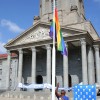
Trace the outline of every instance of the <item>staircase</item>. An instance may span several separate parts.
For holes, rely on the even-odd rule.
[[[44,90],[46,91],[40,91],[36,92],[35,90],[35,92],[29,91],[25,92],[27,91],[8,91],[0,93],[0,100],[51,100],[51,92],[48,90]],[[71,100],[73,100],[73,93],[72,92],[68,92],[66,93],[67,95],[70,99]],[[100,97],[97,97],[97,100],[100,100]],[[56,100],[57,100],[56,96],[55,99]]]
[[[36,92],[35,90],[35,92],[27,91],[28,92],[24,91],[7,91],[0,94],[0,100],[51,100],[51,94],[50,90],[46,90],[44,91],[40,91]],[[69,97],[72,97],[72,93],[70,92],[67,93]],[[56,96],[55,99],[56,100],[57,100]],[[71,100],[71,99],[70,98],[70,100]]]

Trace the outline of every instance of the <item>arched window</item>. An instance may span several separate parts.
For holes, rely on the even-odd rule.
[[[38,84],[42,84],[43,82],[43,77],[41,75],[37,75],[36,78],[36,83]]]

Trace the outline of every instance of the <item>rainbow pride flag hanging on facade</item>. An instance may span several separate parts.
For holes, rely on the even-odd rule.
[[[56,39],[55,39],[57,42],[57,49],[59,52],[60,50],[63,55],[67,55],[67,49],[62,35],[62,31],[61,30],[59,21],[57,8],[55,8],[55,18],[53,18],[53,21],[52,21],[49,34],[52,39],[53,37],[53,25],[56,25],[55,26],[55,34],[54,34]],[[54,24],[54,23],[55,23],[56,24]]]

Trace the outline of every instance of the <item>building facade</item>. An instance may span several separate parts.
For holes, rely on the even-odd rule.
[[[58,13],[61,26],[62,32],[67,48],[68,52],[68,56],[62,56],[60,52],[56,51],[56,83],[59,82],[62,87],[70,87],[81,82],[83,82],[83,84],[93,84],[97,83],[100,84],[100,72],[99,74],[100,68],[100,38],[98,34],[91,23],[91,22],[86,20],[84,12],[84,5],[83,0],[56,0],[56,6],[58,9]],[[5,56],[0,55],[0,89],[7,89],[16,90],[19,82],[24,84],[29,83],[48,83],[53,84],[51,83],[52,77],[52,69],[51,71],[52,66],[51,66],[53,54],[52,56],[52,40],[49,36],[50,26],[52,19],[53,4],[53,0],[40,0],[40,15],[34,17],[34,21],[32,26],[17,37],[6,44],[5,47],[7,50],[7,55]]]

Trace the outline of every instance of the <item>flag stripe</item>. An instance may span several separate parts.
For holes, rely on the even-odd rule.
[[[62,44],[61,46],[62,42],[61,44],[62,34],[60,29],[60,25],[58,17],[57,9],[55,7],[55,21],[57,34],[57,49],[60,51],[62,51]]]
[[[62,32],[60,26],[58,15],[58,12],[56,8],[55,9],[55,18],[53,18],[53,21],[52,21],[49,34],[52,39],[53,37],[53,28],[54,26],[53,25],[57,26],[54,28],[56,28],[55,31],[55,37],[57,40],[57,49],[59,52],[60,50],[63,55],[67,55],[67,53],[66,49],[67,51],[66,47],[62,34]],[[55,23],[55,24],[54,25],[54,23]]]

